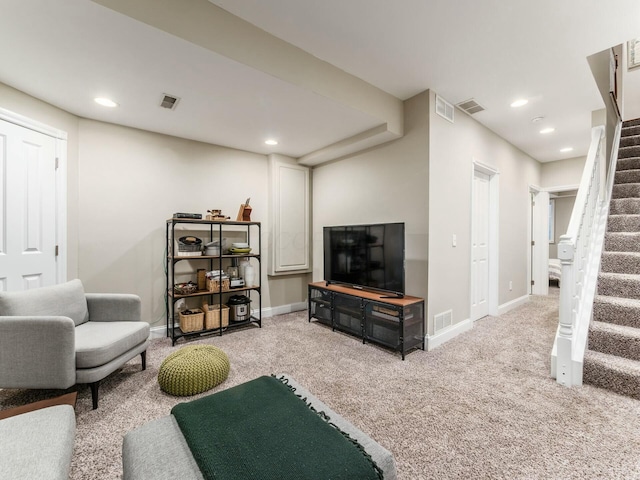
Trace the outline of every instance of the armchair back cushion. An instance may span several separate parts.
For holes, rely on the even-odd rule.
[[[88,309],[84,289],[80,280],[76,279],[62,284],[16,292],[0,292],[0,316],[65,316],[71,318],[76,326],[80,325],[88,321]]]

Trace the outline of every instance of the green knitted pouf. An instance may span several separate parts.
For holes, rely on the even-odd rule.
[[[225,352],[217,347],[206,345],[193,345],[184,347],[165,358],[160,367],[158,375],[158,381],[162,390],[170,394],[178,396],[186,396],[193,395],[207,391],[223,382],[228,376],[230,369],[230,362]]]

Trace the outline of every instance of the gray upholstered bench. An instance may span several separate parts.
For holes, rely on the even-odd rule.
[[[39,479],[46,480],[68,480],[73,451],[76,424],[74,410],[71,405],[57,405],[21,414],[0,420],[0,479],[7,480]]]
[[[176,478],[183,480],[204,479],[174,416],[168,415],[144,425],[126,434],[123,443],[123,480],[172,480]],[[295,393],[303,398],[318,411],[324,412],[339,429],[357,441],[381,470],[385,480],[395,480],[397,477],[395,461],[391,453],[349,422],[333,411],[293,379],[279,374],[278,377],[285,377],[289,385],[295,389]],[[247,449],[246,455],[252,455],[251,449]]]

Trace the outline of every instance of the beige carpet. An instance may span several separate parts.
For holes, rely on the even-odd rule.
[[[203,340],[226,350],[232,362],[229,379],[213,391],[224,389],[264,374],[286,372],[310,389],[314,394],[394,453],[401,479],[563,479],[640,478],[640,402],[590,386],[568,389],[557,385],[549,376],[549,355],[557,319],[557,297],[534,297],[530,303],[498,318],[478,320],[473,329],[431,352],[414,351],[402,362],[399,355],[306,321],[306,311],[263,320],[263,329],[253,328]],[[139,360],[132,361],[102,384],[99,410],[92,412],[89,388],[80,388],[77,409],[78,430],[72,472],[72,479],[120,479],[122,436],[128,431],[152,419],[168,414],[178,399],[160,392],[156,379],[161,360],[176,348],[165,339],[154,341],[149,351],[147,372],[140,372]],[[61,392],[0,391],[0,408],[5,408]]]

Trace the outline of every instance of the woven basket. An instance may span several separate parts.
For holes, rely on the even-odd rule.
[[[203,305],[203,309],[205,313],[204,326],[205,329],[211,329],[220,328],[221,324],[222,323],[222,327],[227,327],[229,324],[229,306],[222,304],[223,305],[217,304],[209,305],[205,302]],[[221,321],[222,316],[222,322]]]
[[[190,311],[198,313],[194,313],[186,315],[180,312],[179,315],[179,322],[180,328],[183,333],[193,332],[194,331],[203,330],[204,320],[204,312],[199,309],[191,309]]]
[[[230,291],[230,281],[228,278],[222,280],[222,287],[220,290],[220,281],[217,279],[207,279],[207,288],[209,292]]]

